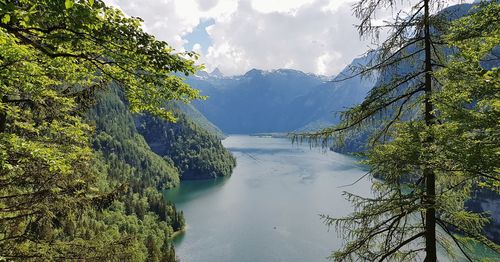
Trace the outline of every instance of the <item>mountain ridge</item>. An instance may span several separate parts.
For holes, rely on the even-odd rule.
[[[202,95],[208,96],[207,101],[193,102],[193,106],[225,133],[232,134],[279,133],[301,130],[308,130],[312,127],[322,127],[336,123],[337,118],[332,118],[332,112],[341,110],[360,102],[373,85],[357,76],[342,82],[336,82],[331,80],[347,74],[351,65],[367,63],[369,56],[365,56],[356,59],[338,75],[333,77],[312,74],[293,69],[284,69],[263,70],[254,68],[241,75],[218,77],[205,72],[198,73],[193,77],[189,77],[185,80],[192,86],[200,90]]]

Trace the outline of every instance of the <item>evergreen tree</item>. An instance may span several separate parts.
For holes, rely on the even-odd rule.
[[[191,120],[174,104],[169,104],[167,107],[172,111],[177,120],[175,123],[170,122],[144,114],[136,116],[135,119],[138,130],[148,143],[153,151],[159,155],[168,157],[179,170],[182,179],[204,179],[230,175],[236,163],[235,159],[227,149],[225,149],[216,134],[210,133]]]
[[[155,238],[151,235],[149,235],[146,240],[146,246],[148,250],[148,257],[147,261],[152,262],[156,262],[160,261],[161,255],[160,251],[161,252],[156,243]]]
[[[385,29],[389,36],[374,51],[376,56],[367,67],[353,69],[353,74],[369,77],[377,74],[379,81],[361,104],[342,113],[342,120],[339,125],[312,133],[299,135],[298,138],[307,138],[314,142],[328,143],[332,136],[342,139],[368,129],[372,132],[366,163],[370,166],[369,174],[382,180],[373,180],[373,197],[367,197],[346,193],[348,199],[354,204],[355,212],[344,218],[323,217],[327,225],[336,226],[346,240],[344,247],[332,255],[334,260],[401,261],[416,260],[437,261],[437,245],[443,246],[453,256],[453,244],[457,245],[467,258],[471,259],[451,230],[465,230],[468,236],[489,246],[498,251],[498,247],[480,234],[482,228],[488,220],[485,214],[477,214],[464,210],[464,202],[470,195],[471,190],[480,183],[491,184],[498,180],[498,166],[494,160],[486,163],[490,168],[481,167],[466,174],[454,168],[453,163],[460,163],[462,155],[450,155],[450,146],[446,141],[448,133],[442,132],[447,118],[439,110],[437,96],[443,89],[435,75],[436,70],[446,66],[445,55],[451,51],[444,48],[441,36],[445,31],[453,14],[439,11],[447,1],[422,0],[413,5],[408,12],[398,11],[394,22],[381,25],[373,22],[377,11],[382,8],[397,9],[397,0],[361,0],[354,7],[355,15],[362,20],[358,28],[361,36],[374,36],[376,40],[381,29]],[[443,228],[444,233],[436,229],[438,225]],[[454,225],[457,219],[462,225]],[[468,178],[466,185],[462,180]],[[497,21],[492,27],[499,26]]]

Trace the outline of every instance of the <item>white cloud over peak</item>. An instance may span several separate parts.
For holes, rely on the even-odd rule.
[[[189,45],[198,52],[202,52],[200,62],[205,64],[209,71],[217,67],[227,75],[241,74],[252,68],[268,69],[291,68],[318,74],[332,75],[338,72],[353,59],[366,51],[368,42],[361,41],[353,25],[359,22],[352,14],[351,5],[357,0],[104,0],[109,4],[117,6],[128,15],[141,17],[144,21],[144,28],[158,38],[166,41],[179,51],[183,51],[187,42],[186,38],[201,21],[210,19],[214,22],[206,28],[211,41],[194,42]],[[381,10],[381,18],[386,16],[391,10]]]
[[[204,19],[213,19],[215,23],[207,28],[212,44],[205,48],[207,54],[202,54],[200,62],[205,64],[208,70],[218,67],[227,75],[241,74],[252,68],[270,69],[281,68],[291,68],[319,74],[332,74],[338,72],[354,57],[362,53],[363,49],[355,30],[351,25],[357,21],[352,17],[349,3],[353,0],[337,0],[333,1],[319,0],[192,0],[104,0],[109,4],[115,5],[128,15],[142,17],[145,30],[166,41],[179,51],[185,50],[183,46],[188,42],[183,38]],[[193,43],[193,48],[200,53],[203,48],[198,44]]]
[[[269,69],[288,67],[314,73],[331,75],[338,72],[355,57],[363,53],[366,45],[361,42],[353,25],[357,20],[352,17],[350,5],[346,3],[339,8],[328,8],[331,2],[318,0],[304,3],[298,7],[289,8],[294,12],[288,12],[283,9],[270,12],[262,12],[256,9],[254,3],[240,1],[237,10],[227,19],[217,22],[207,30],[213,41],[213,44],[203,58],[209,69],[217,66],[226,74],[240,74],[252,68]]]

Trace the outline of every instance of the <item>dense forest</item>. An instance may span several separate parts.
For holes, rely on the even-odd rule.
[[[170,122],[147,115],[142,115],[135,117],[136,125],[140,134],[141,133],[153,151],[159,155],[170,158],[179,170],[181,175],[181,179],[204,179],[230,175],[236,163],[234,158],[222,145],[217,134],[211,133],[200,127],[179,110],[181,109],[175,105],[170,105],[171,110],[175,113],[177,120],[175,123]]]
[[[95,106],[89,111],[89,118],[96,130],[92,141],[94,149],[98,156],[96,163],[104,177],[105,181],[97,181],[103,186],[102,190],[113,188],[128,187],[111,204],[109,208],[97,213],[97,220],[103,225],[98,230],[105,228],[119,228],[115,235],[134,235],[140,241],[135,245],[141,248],[136,255],[141,255],[151,261],[172,261],[175,257],[175,253],[169,242],[173,232],[182,230],[184,226],[184,219],[181,213],[176,211],[175,206],[164,199],[161,190],[175,186],[179,183],[179,177],[187,171],[180,172],[180,165],[171,159],[187,159],[192,168],[188,170],[199,170],[198,176],[209,174],[229,175],[234,165],[234,160],[231,154],[223,148],[217,137],[200,128],[194,123],[188,120],[179,110],[174,111],[177,117],[176,123],[172,123],[152,117],[140,116],[135,116],[128,110],[123,93],[117,84],[112,86],[109,91],[98,94]],[[196,143],[197,147],[193,149],[176,140],[169,141],[161,156],[152,151],[147,142],[138,130],[135,119],[147,119],[156,120],[159,126],[142,124],[142,129],[164,131],[161,126],[176,126],[176,131],[169,131],[177,137],[183,137],[192,139],[203,139],[204,143]],[[200,151],[212,153],[212,162],[198,155]],[[161,133],[157,133],[155,137],[160,139],[164,137]],[[205,165],[203,170],[196,165]],[[226,158],[217,158],[222,155]]]
[[[176,261],[175,252],[170,242],[174,232],[182,230],[185,223],[182,213],[164,199],[161,190],[176,186],[180,180],[180,171],[196,170],[213,175],[230,175],[235,159],[221,146],[218,135],[212,135],[188,120],[180,111],[164,108],[168,101],[187,102],[201,97],[196,90],[186,85],[178,75],[190,75],[200,68],[193,63],[197,56],[192,52],[174,53],[172,47],[141,30],[141,19],[125,17],[119,10],[107,6],[101,1],[0,1],[0,95],[0,259],[12,260],[160,261]],[[200,137],[209,141],[193,148],[177,139],[169,142],[169,151],[160,156],[154,153],[135,125],[134,118],[139,112],[174,122],[178,120],[174,133],[176,137]],[[183,156],[202,157],[207,152],[217,155],[206,164],[191,159],[188,165],[179,161]]]

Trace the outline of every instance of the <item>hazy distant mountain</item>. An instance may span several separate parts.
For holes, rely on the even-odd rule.
[[[224,77],[224,76],[220,70],[218,69],[220,68],[215,68],[210,74],[210,76],[214,77],[218,77],[220,78]]]
[[[225,137],[225,135],[222,130],[221,130],[211,122],[201,113],[191,104],[187,104],[179,103],[177,105],[182,112],[187,115],[187,117],[205,130],[221,139]]]
[[[297,117],[304,119],[305,124],[297,128],[299,131],[310,130],[315,130],[338,123],[339,117],[339,113],[356,104],[361,103],[369,91],[374,85],[374,79],[363,79],[359,76],[353,76],[349,67],[347,67],[331,81],[326,82],[313,88],[305,95],[298,97],[293,101],[292,106],[301,109],[297,111]],[[364,66],[371,59],[367,56],[353,60],[350,66]]]
[[[220,68],[216,68],[211,72],[210,73],[206,71],[200,71],[196,72],[195,76],[198,78],[206,79],[209,78],[223,78],[224,76],[220,70],[218,69]]]
[[[341,82],[332,82],[330,78],[288,69],[282,69],[267,71],[252,69],[243,75],[224,78],[216,68],[213,73],[201,72],[187,80],[193,87],[201,90],[203,95],[210,96],[207,100],[193,103],[195,107],[224,132],[231,134],[238,133],[245,134],[269,132],[287,132],[312,126],[316,127],[334,123],[335,119],[332,113],[361,102],[367,92],[372,86],[372,82],[364,81],[357,77]],[[344,78],[350,74],[346,68],[336,79]],[[352,63],[365,63],[367,57],[355,59]]]

